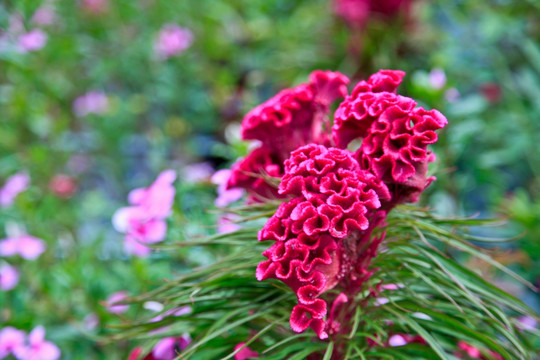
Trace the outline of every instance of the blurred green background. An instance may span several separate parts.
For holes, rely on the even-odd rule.
[[[212,260],[212,254],[198,249],[177,253],[157,252],[142,260],[124,255],[121,236],[110,224],[114,211],[125,204],[129,190],[150,184],[161,170],[171,168],[179,172],[174,214],[169,221],[168,241],[213,232],[216,220],[211,211],[216,192],[209,180],[212,170],[226,167],[247,150],[237,134],[242,115],[281,89],[304,81],[314,68],[340,71],[357,81],[382,68],[401,69],[408,73],[400,93],[416,98],[424,107],[440,109],[450,120],[435,150],[440,161],[433,171],[438,178],[421,201],[443,215],[510,216],[509,224],[484,235],[497,237],[524,234],[500,254],[498,259],[540,286],[540,58],[540,2],[533,0],[460,0],[412,1],[410,10],[391,14],[372,12],[364,24],[357,27],[334,13],[335,4],[329,0],[194,0],[172,1],[142,0],[60,0],[54,1],[4,0],[0,2],[0,185],[16,172],[30,175],[30,188],[18,196],[14,204],[0,209],[0,239],[8,236],[11,227],[25,228],[27,232],[46,241],[48,250],[36,261],[0,257],[0,262],[16,266],[22,275],[15,289],[0,292],[0,328],[8,325],[27,331],[40,324],[47,328],[47,337],[61,348],[65,359],[124,359],[134,344],[102,344],[100,336],[107,334],[107,325],[145,315],[130,311],[120,316],[112,315],[101,305],[111,293],[123,290],[133,295],[150,289],[166,278]],[[192,41],[182,50],[166,58],[156,53],[161,29],[171,23],[191,31]],[[486,274],[538,308],[538,297],[499,278],[494,274]],[[58,186],[58,174],[64,180],[64,188]]]

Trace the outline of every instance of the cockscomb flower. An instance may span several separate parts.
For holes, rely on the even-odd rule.
[[[431,151],[427,150],[427,146],[436,142],[438,138],[435,131],[443,128],[447,123],[446,118],[436,110],[428,110],[418,107],[414,100],[394,93],[404,74],[400,71],[391,71],[385,70],[371,76],[367,82],[360,82],[353,91],[340,105],[335,114],[335,122],[332,130],[334,140],[338,147],[345,148],[353,140],[358,139],[363,141],[355,156],[363,169],[368,170],[388,185],[391,191],[393,204],[405,201],[416,201],[421,192],[433,181],[434,177],[427,177],[428,163],[436,159]]]
[[[327,303],[318,297],[346,277],[355,280],[362,276],[366,264],[361,250],[366,247],[364,232],[370,233],[370,220],[381,205],[377,190],[384,197],[389,196],[382,185],[370,174],[364,174],[350,151],[334,148],[327,148],[322,145],[311,144],[300,148],[292,153],[290,159],[285,162],[285,174],[279,188],[280,195],[295,196],[292,200],[282,203],[276,212],[259,233],[259,241],[272,240],[276,242],[262,254],[269,259],[258,265],[256,275],[258,280],[273,278],[279,279],[289,286],[297,295],[299,304],[293,309],[290,320],[291,328],[300,333],[310,326],[322,339],[327,337],[324,318],[327,311]]]
[[[241,131],[243,140],[258,140],[263,144],[234,165],[228,185],[229,188],[239,187],[244,188],[250,192],[250,201],[279,197],[275,188],[265,180],[263,176],[280,177],[284,174],[283,163],[289,156],[290,152],[300,146],[312,143],[329,144],[331,140],[327,131],[330,126],[329,114],[331,105],[335,100],[346,97],[349,79],[341,73],[326,71],[314,71],[309,78],[309,82],[301,84],[293,88],[284,90],[249,112],[243,119]]]

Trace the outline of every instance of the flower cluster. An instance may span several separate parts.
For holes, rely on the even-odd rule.
[[[424,110],[412,99],[395,94],[405,74],[401,71],[381,70],[366,81],[359,82],[348,96],[346,86],[348,80],[343,74],[318,71],[311,74],[310,82],[281,92],[246,115],[242,125],[242,138],[260,141],[261,146],[252,151],[247,157],[234,165],[228,183],[229,187],[245,188],[253,200],[261,201],[265,198],[286,198],[259,233],[259,240],[275,242],[263,254],[267,259],[258,265],[256,275],[258,280],[273,278],[282,281],[295,292],[299,303],[292,310],[290,320],[291,329],[299,333],[311,327],[321,339],[340,331],[341,312],[347,308],[346,304],[372,275],[371,262],[384,238],[384,231],[378,231],[378,236],[372,235],[376,228],[383,226],[387,213],[399,203],[417,200],[420,194],[435,178],[426,176],[428,163],[434,160],[434,155],[426,148],[438,140],[435,131],[446,126],[446,118],[436,110]],[[328,303],[321,297],[332,288],[342,292],[336,297],[328,318]],[[344,98],[335,113],[332,127],[327,116],[332,102],[340,98]],[[282,180],[277,188],[263,175],[269,175]]]
[[[140,188],[132,190],[128,196],[128,201],[132,206],[121,208],[114,214],[112,222],[117,231],[121,232],[126,234],[124,245],[126,252],[130,253],[136,256],[142,257],[150,255],[151,249],[145,245],[162,241],[165,238],[167,226],[165,219],[170,216],[175,194],[176,192],[172,184],[176,178],[176,173],[172,170],[166,170],[160,174],[154,183],[147,188]]]
[[[257,271],[257,280],[275,278],[284,282],[296,292],[299,304],[293,309],[290,321],[293,330],[300,332],[311,326],[322,339],[326,337],[324,318],[327,312],[326,302],[317,296],[332,288],[345,277],[357,281],[362,278],[365,271],[365,263],[358,258],[358,250],[365,245],[357,242],[357,236],[368,229],[371,220],[381,206],[380,197],[388,199],[389,195],[384,185],[373,176],[361,169],[349,151],[312,144],[294,151],[285,163],[286,172],[279,187],[279,194],[295,196],[292,200],[281,204],[274,216],[270,218],[259,234],[259,240],[275,240],[274,244],[262,254],[269,259],[259,264]]]
[[[400,71],[381,71],[365,81],[360,82],[353,91],[340,105],[335,114],[335,121],[332,130],[334,141],[338,147],[344,148],[353,140],[363,140],[355,155],[362,168],[370,171],[389,186],[393,197],[391,202],[416,201],[421,193],[435,178],[427,177],[428,163],[435,160],[433,153],[427,150],[427,146],[436,142],[438,138],[435,131],[443,128],[448,120],[437,110],[428,110],[418,107],[413,99],[395,94],[405,73]]]
[[[8,326],[0,330],[0,359],[7,357],[11,354],[18,360],[33,360],[37,359],[46,360],[56,360],[60,358],[61,353],[58,347],[51,342],[45,340],[45,330],[43,326],[39,326],[33,329],[27,336],[23,331]]]
[[[261,146],[252,151],[248,156],[233,165],[231,175],[228,181],[228,188],[244,188],[249,192],[251,201],[260,201],[267,198],[274,198],[279,197],[276,188],[265,179],[265,176],[280,178],[284,173],[284,162],[289,156],[290,152],[300,146],[314,143],[329,144],[331,139],[323,129],[330,127],[328,115],[333,102],[348,95],[346,86],[349,81],[347,77],[337,72],[323,71],[315,71],[310,76],[309,82],[301,84],[291,89],[285,89],[272,98],[255,108],[246,115],[242,123],[242,139],[247,140],[256,140],[260,142]]]

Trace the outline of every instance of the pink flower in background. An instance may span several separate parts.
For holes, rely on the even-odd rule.
[[[51,342],[45,340],[45,330],[43,326],[38,326],[32,330],[28,336],[28,345],[16,347],[13,352],[16,358],[22,360],[56,360],[60,358],[61,353],[59,348]]]
[[[429,75],[429,81],[430,85],[433,89],[438,90],[442,89],[446,84],[446,80],[447,81],[445,72],[441,69],[436,68],[431,71]]]
[[[152,351],[153,357],[157,360],[172,360],[176,359],[178,354],[177,349],[181,351],[185,349],[191,342],[191,338],[189,334],[185,334],[179,337],[168,337],[164,338],[157,343],[154,347]]]
[[[44,31],[40,29],[33,29],[28,32],[23,34],[18,37],[17,43],[19,51],[24,52],[28,52],[37,51],[41,49],[46,45],[48,37]]]
[[[538,323],[537,320],[532,317],[528,316],[523,316],[518,318],[518,321],[521,326],[524,330],[534,330],[538,327]]]
[[[107,310],[111,313],[116,314],[120,314],[124,313],[129,309],[129,305],[120,304],[116,304],[123,301],[127,298],[128,294],[124,291],[119,291],[110,295],[105,302]]]
[[[245,360],[259,357],[259,354],[248,347],[245,347],[237,353],[235,354],[234,359],[237,360]],[[234,349],[235,351],[240,348],[246,344],[247,343],[243,342],[237,344]]]
[[[10,354],[13,354],[15,350],[24,346],[25,333],[12,327],[4,327],[0,332],[0,359],[6,357]]]
[[[190,47],[193,41],[193,34],[189,29],[181,27],[175,24],[167,24],[162,27],[156,39],[154,46],[154,50],[157,56],[161,60],[165,60],[172,56],[176,56],[180,54]]]
[[[240,199],[244,195],[245,191],[240,188],[233,188],[227,189],[227,183],[231,176],[232,171],[229,169],[222,169],[215,172],[211,179],[212,183],[218,185],[217,190],[218,196],[215,201],[215,205],[219,207],[224,207]]]
[[[151,249],[144,245],[162,241],[166,237],[167,226],[165,219],[170,216],[176,191],[172,184],[176,179],[176,172],[172,170],[166,170],[161,173],[153,184],[146,188],[138,188],[131,191],[128,196],[128,201],[132,206],[120,208],[113,214],[112,223],[116,230],[126,234],[124,246],[126,252],[142,258],[151,254]]]
[[[44,241],[40,239],[27,234],[25,234],[18,236],[10,237],[0,240],[0,256],[10,256],[19,255],[25,259],[30,260],[34,260],[38,258],[46,249],[46,245]]]
[[[105,93],[98,91],[91,91],[77,98],[73,103],[72,109],[75,115],[79,117],[83,117],[90,114],[94,114],[101,115],[106,113],[109,109],[109,101],[107,96]]]
[[[184,168],[182,172],[182,176],[183,180],[194,183],[206,181],[211,177],[215,170],[210,164],[206,162],[198,163],[188,165]]]
[[[236,231],[242,228],[241,227],[241,226],[233,222],[234,214],[226,214],[218,218],[218,225],[217,232],[220,234],[228,233]]]
[[[31,22],[36,25],[41,26],[45,26],[50,25],[54,23],[56,19],[56,14],[54,6],[50,4],[44,4],[37,9],[32,17]]]
[[[82,0],[80,4],[82,10],[88,13],[93,15],[97,15],[102,14],[107,12],[109,7],[109,1],[107,0]]]
[[[0,190],[0,207],[8,207],[12,205],[17,195],[26,190],[29,186],[30,182],[30,178],[27,174],[21,173],[17,173],[7,179],[4,185]]]
[[[19,273],[16,268],[8,264],[2,264],[0,267],[0,290],[4,291],[8,291],[14,288],[17,284],[19,280]],[[1,354],[0,357],[1,359]]]
[[[76,193],[77,189],[77,184],[74,178],[70,176],[63,174],[56,174],[49,183],[49,189],[57,196],[61,198],[67,199],[71,197]]]

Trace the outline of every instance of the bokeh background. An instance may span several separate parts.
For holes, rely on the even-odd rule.
[[[65,359],[124,359],[134,345],[128,342],[109,344],[104,340],[111,326],[143,315],[133,309],[114,315],[106,305],[107,298],[120,290],[131,296],[151,289],[166,279],[213,260],[214,254],[200,248],[178,252],[156,251],[144,259],[126,254],[121,235],[110,222],[115,211],[126,204],[129,190],[150,184],[164,168],[178,171],[174,212],[169,221],[168,241],[217,231],[213,209],[216,192],[210,176],[245,153],[248,145],[239,141],[239,123],[245,113],[283,88],[305,81],[312,69],[340,71],[357,81],[380,69],[402,69],[408,73],[400,93],[416,98],[426,108],[437,108],[450,119],[435,150],[440,162],[433,172],[438,178],[420,202],[445,216],[465,215],[508,218],[506,225],[488,230],[470,229],[486,236],[520,238],[497,251],[496,258],[540,286],[540,26],[540,3],[534,0],[378,0],[193,0],[171,1],[143,0],[4,0],[0,2],[0,221],[0,239],[27,233],[44,241],[45,251],[35,260],[14,256],[0,256],[0,267],[16,269],[19,279],[10,285],[5,271],[0,276],[0,328],[9,326],[28,331],[41,324],[47,329],[46,338],[58,345]],[[484,275],[538,309],[539,297],[493,272]],[[473,270],[487,272],[481,264],[469,263]]]

